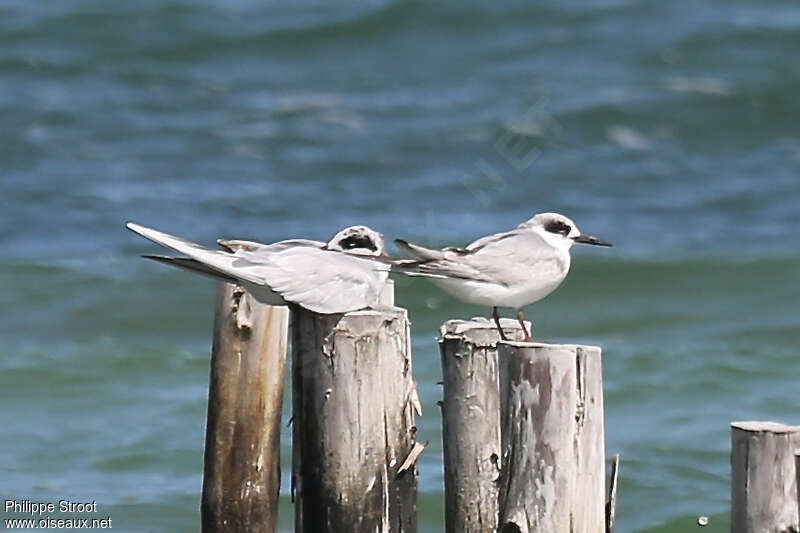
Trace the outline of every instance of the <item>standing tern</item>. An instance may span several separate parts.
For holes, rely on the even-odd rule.
[[[505,336],[499,322],[498,306],[515,308],[527,342],[532,340],[524,322],[523,307],[543,299],[562,283],[570,268],[570,249],[575,242],[603,246],[613,246],[608,242],[582,233],[574,222],[565,216],[555,213],[540,213],[512,230],[480,238],[464,248],[450,247],[439,250],[430,249],[398,239],[394,242],[414,259],[395,262],[395,266],[407,275],[427,277],[433,283],[464,302],[493,307],[492,316],[503,340]]]
[[[215,250],[129,221],[125,226],[137,234],[185,256],[171,257],[147,255],[143,257],[242,285],[261,302],[274,305],[284,305],[291,302],[318,313],[329,314],[344,313],[375,305],[387,280],[390,268],[383,235],[365,226],[351,226],[340,231],[327,243],[311,240],[295,239],[266,244],[249,241],[231,240],[217,241],[227,250]]]

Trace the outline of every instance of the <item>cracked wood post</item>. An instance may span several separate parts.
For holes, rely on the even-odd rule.
[[[210,377],[201,513],[203,533],[228,532],[272,533],[276,531],[280,482],[280,442],[281,414],[286,366],[287,336],[289,309],[284,306],[271,306],[260,303],[242,288],[229,283],[221,283],[217,300]]]
[[[509,341],[499,343],[502,437],[499,532],[546,533],[601,533],[605,531],[605,461],[601,350],[592,346],[558,345]]]
[[[788,426],[780,423],[751,421],[747,422],[732,422],[731,427],[731,467],[732,471],[731,486],[731,513],[732,533],[779,533],[798,530],[798,508],[797,479],[794,452],[800,445],[800,426]]]
[[[442,403],[445,500],[445,532],[450,533],[478,533],[493,532],[497,529],[498,511],[498,483],[500,460],[500,405],[497,343],[501,339],[493,321],[483,318],[469,320],[449,320],[442,325],[439,343],[443,376],[443,398]],[[521,340],[525,337],[516,320],[501,319],[501,324],[508,337]]]
[[[417,488],[416,469],[405,461],[410,455],[422,452],[415,444],[414,411],[420,408],[412,372],[409,323],[405,309],[392,306],[340,315],[321,315],[293,307],[292,347],[293,393],[293,490],[295,505],[295,533],[312,533],[377,531],[393,533],[417,532],[416,492]]]

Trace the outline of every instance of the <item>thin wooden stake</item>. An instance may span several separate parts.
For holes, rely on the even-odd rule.
[[[619,474],[620,456],[619,454],[615,454],[612,463],[609,487],[609,496],[606,505],[606,533],[614,533],[617,501],[618,481]]]

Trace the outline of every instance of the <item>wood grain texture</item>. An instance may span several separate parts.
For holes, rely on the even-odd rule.
[[[240,287],[222,282],[218,293],[211,364],[201,513],[203,532],[244,532],[271,533],[276,531],[280,482],[280,443],[281,411],[284,389],[289,311],[286,307],[265,305],[256,300]]]
[[[798,509],[797,478],[794,451],[800,447],[800,426],[792,426],[771,422],[735,422],[731,424],[731,504],[732,533],[785,533],[798,531]]]
[[[418,401],[412,375],[409,325],[406,310],[398,308],[362,311],[340,315],[320,315],[293,307],[293,489],[295,501],[295,532],[300,533],[355,532],[416,532],[416,467],[398,472],[415,445],[414,406]]]
[[[798,516],[800,516],[800,448],[795,450],[795,460],[796,482],[796,487],[798,510]]]
[[[598,347],[514,342],[499,342],[499,357],[501,361],[500,387],[503,392],[501,406],[502,474],[500,485],[499,531],[531,533],[600,533],[605,531],[605,463],[601,352]]]
[[[443,398],[442,402],[445,499],[445,532],[450,533],[482,533],[496,530],[498,521],[500,457],[500,400],[497,344],[500,338],[494,323],[486,319],[474,319],[469,321],[451,320],[443,324],[439,341],[443,376]],[[507,336],[520,340],[525,336],[516,320],[502,319],[501,324]]]

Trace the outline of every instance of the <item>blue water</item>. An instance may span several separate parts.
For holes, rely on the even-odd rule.
[[[623,455],[618,531],[682,532],[695,528],[698,515],[710,515],[709,531],[728,530],[729,421],[754,418],[798,423],[800,260],[800,62],[800,4],[786,1],[594,1],[486,4],[477,2],[264,3],[252,1],[30,2],[8,0],[0,4],[0,396],[0,499],[93,499],[121,531],[197,531],[214,284],[137,259],[157,249],[122,228],[130,219],[209,244],[221,236],[271,241],[297,236],[326,239],[342,226],[363,222],[387,234],[436,245],[457,244],[516,225],[538,211],[563,211],[586,231],[615,242],[614,249],[576,249],[571,276],[556,293],[527,311],[546,340],[593,343],[604,347],[607,451]],[[413,319],[415,370],[425,406],[419,436],[432,442],[420,465],[421,531],[442,531],[442,480],[438,409],[440,371],[435,337],[441,321],[487,313],[485,309],[460,304],[421,281],[399,281],[397,298]],[[290,532],[292,509],[284,482],[280,523]],[[284,430],[284,473],[289,472],[289,429]]]

